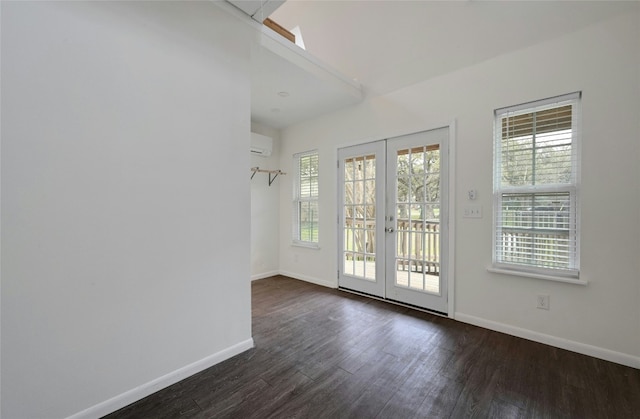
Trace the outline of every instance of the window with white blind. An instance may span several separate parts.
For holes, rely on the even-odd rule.
[[[318,226],[319,218],[318,209],[319,189],[318,185],[319,163],[318,151],[311,151],[294,155],[294,165],[295,171],[293,211],[294,218],[293,233],[293,240],[294,244],[314,247],[318,247]]]
[[[579,150],[580,92],[496,110],[494,130],[494,233],[493,268],[557,277],[577,278],[579,274],[579,189]]]

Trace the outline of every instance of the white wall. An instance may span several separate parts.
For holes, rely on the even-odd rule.
[[[418,130],[438,127],[456,119],[456,196],[451,200],[456,209],[455,263],[455,317],[461,320],[640,367],[640,164],[640,126],[637,119],[640,114],[640,16],[637,5],[635,13],[615,18],[554,40],[547,41],[383,96],[370,97],[362,104],[285,129],[282,133],[282,166],[289,164],[292,153],[318,147],[321,161],[320,250],[301,249],[290,246],[290,178],[281,184],[281,220],[280,270],[298,278],[336,287],[336,148],[341,145],[367,141]],[[491,263],[492,223],[492,134],[494,109],[576,91],[583,92],[581,277],[590,284],[583,286],[489,273],[486,269]],[[484,217],[480,219],[462,219],[462,206],[467,203],[466,192],[477,188],[479,198],[473,203],[483,205]],[[534,308],[537,293],[551,294],[551,311]]]
[[[1,214],[2,406],[2,418],[61,418],[83,411],[89,417],[100,416],[118,405],[251,346],[250,271],[248,262],[250,202],[249,181],[250,82],[248,77],[250,42],[249,30],[209,2],[2,2],[2,210]]]
[[[268,183],[269,175],[265,173],[256,173],[251,183],[251,278],[255,280],[278,274],[279,268],[279,209],[280,205],[279,196],[279,185],[283,178],[292,174],[280,175],[274,180],[270,187]],[[273,150],[271,156],[267,157],[252,155],[250,166],[268,170],[275,170],[280,169],[280,131],[263,124],[252,122],[252,131],[273,138]]]

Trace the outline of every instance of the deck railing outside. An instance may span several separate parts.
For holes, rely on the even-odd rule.
[[[416,272],[421,272],[438,275],[440,270],[440,225],[439,221],[397,219],[397,256],[398,270],[408,270]]]
[[[397,270],[422,272],[438,276],[440,268],[440,221],[428,221],[409,219],[398,219],[396,225],[397,246],[396,250]],[[345,256],[346,260],[362,260],[367,258],[367,254],[373,254],[375,249],[375,220],[348,217],[345,221]]]
[[[501,229],[500,246],[503,261],[509,263],[540,265],[552,268],[565,268],[569,266],[570,252],[569,213],[565,210],[550,210],[546,209],[526,210],[512,210],[504,209],[503,214],[504,223]]]

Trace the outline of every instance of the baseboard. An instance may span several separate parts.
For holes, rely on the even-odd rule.
[[[337,282],[333,283],[322,279],[317,278],[286,271],[279,271],[279,274],[303,281],[312,283],[318,285],[324,286],[330,288],[337,288]]]
[[[91,419],[104,416],[182,380],[234,356],[254,347],[254,343],[252,338],[250,338],[214,354],[151,381],[91,407],[75,414],[67,419]]]
[[[462,313],[455,312],[455,320],[518,337],[556,347],[627,366],[634,368],[640,369],[640,357],[582,343],[513,326],[480,318]]]
[[[265,272],[263,273],[255,274],[251,276],[251,281],[253,281],[266,278],[280,274],[279,273],[279,271],[275,270],[273,271]]]

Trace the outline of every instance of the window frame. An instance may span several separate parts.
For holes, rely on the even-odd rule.
[[[490,271],[574,283],[585,283],[580,280],[580,175],[581,115],[581,91],[569,94],[494,110],[493,226],[492,263]],[[543,111],[562,107],[572,105],[571,122],[571,174],[569,182],[548,183],[536,185],[534,180],[530,184],[506,187],[502,185],[502,148],[503,144],[502,125],[503,119],[516,115]],[[533,198],[557,193],[568,194],[569,200],[568,223],[568,267],[554,267],[544,266],[540,261],[529,264],[506,261],[504,257],[504,245],[501,238],[504,226],[503,217],[503,201],[507,195],[520,194]],[[536,228],[534,224],[538,219],[532,217],[531,235],[541,234],[542,228]],[[532,124],[532,138],[536,137],[536,124]]]
[[[320,162],[318,149],[293,154],[293,158],[294,170],[292,219],[293,223],[292,228],[292,244],[296,246],[315,248],[319,248],[320,241],[319,240],[319,201],[320,191],[319,182]],[[317,175],[316,173],[317,191],[316,196],[311,196],[305,197],[301,196],[301,186],[302,180],[301,163],[303,158],[315,156],[317,160]],[[314,240],[302,240],[302,230],[301,226],[302,218],[302,205],[305,203],[315,203],[316,210],[315,224],[318,231]]]

